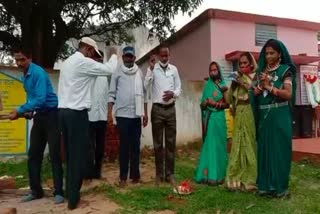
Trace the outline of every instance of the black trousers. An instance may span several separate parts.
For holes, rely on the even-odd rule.
[[[90,125],[90,141],[91,149],[90,160],[92,168],[92,177],[97,178],[101,177],[101,172],[102,164],[104,156],[105,147],[106,131],[107,121],[96,121],[94,122],[90,122],[89,127]]]
[[[69,109],[59,109],[59,114],[60,126],[63,136],[65,146],[66,154],[67,175],[66,176],[66,192],[68,199],[68,207],[72,209],[76,208],[80,200],[80,191],[82,184],[83,178],[88,176],[90,168],[89,167],[90,139],[89,141],[89,129],[88,110],[81,110],[81,111]]]
[[[30,187],[32,191],[32,195],[38,198],[43,197],[43,190],[41,184],[41,168],[43,159],[43,155],[47,142],[49,146],[49,153],[51,162],[54,185],[55,190],[54,195],[63,195],[63,172],[60,148],[60,132],[58,126],[58,109],[54,109],[46,112],[39,112],[35,114],[33,121],[33,125],[31,130],[30,141],[30,145],[28,153],[28,165],[29,179]]]
[[[120,139],[119,152],[120,174],[120,180],[127,180],[129,168],[130,165],[130,179],[140,179],[140,167],[139,169],[140,161],[140,148],[141,126],[141,118],[131,118],[117,117],[117,127],[119,131]]]

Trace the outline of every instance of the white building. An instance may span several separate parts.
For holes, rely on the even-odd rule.
[[[155,47],[159,45],[159,40],[154,36],[149,36],[149,29],[145,27],[141,26],[140,27],[132,29],[130,33],[129,33],[134,39],[135,40],[131,42],[126,44],[127,43],[122,43],[118,45],[113,45],[111,46],[116,47],[118,48],[118,52],[121,56],[121,51],[124,46],[126,45],[130,45],[134,47],[136,51],[136,58],[139,59]],[[109,51],[110,46],[107,45],[106,42],[97,42],[99,50],[103,51],[104,53],[104,61],[106,61],[109,55],[108,53]],[[79,40],[75,39],[70,39],[66,42],[72,49],[76,50],[78,47]],[[61,66],[62,60],[60,60],[55,63],[54,68],[55,69],[59,70]],[[102,40],[96,37],[98,36],[92,36],[92,39],[94,39],[97,41]]]

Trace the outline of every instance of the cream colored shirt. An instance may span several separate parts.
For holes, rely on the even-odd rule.
[[[180,96],[181,92],[181,81],[179,76],[178,69],[173,65],[169,64],[167,68],[164,70],[157,62],[152,72],[149,68],[145,77],[145,79],[144,84],[146,89],[151,92],[151,98],[153,103],[169,104],[175,101],[176,98]],[[163,96],[165,91],[173,91],[174,95],[174,98],[173,98],[167,102],[163,101]]]
[[[135,81],[136,75],[129,75],[122,71],[121,66],[118,66],[117,70],[112,76],[110,84],[110,88],[108,98],[109,102],[114,103],[115,111],[115,116],[118,117],[132,118],[136,118],[141,117],[136,114],[135,90]],[[147,103],[145,88],[143,88],[144,96],[144,103]],[[141,73],[141,87],[143,87],[143,78]],[[136,71],[142,73],[140,69]]]
[[[108,102],[109,81],[107,76],[98,76],[94,81],[91,93],[91,103],[92,103],[90,111],[88,112],[89,120],[89,121],[93,122],[98,121],[107,121],[108,107],[107,108]]]
[[[71,56],[64,62],[60,71],[59,83],[58,88],[58,102],[59,100],[58,108],[66,108],[76,110],[91,109],[91,94],[92,86],[97,76],[110,76],[114,72],[117,59],[117,55],[112,55],[108,63],[103,64],[95,61],[93,59],[86,57],[80,52],[76,52]]]

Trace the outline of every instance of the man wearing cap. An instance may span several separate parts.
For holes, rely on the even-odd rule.
[[[59,118],[66,150],[67,176],[66,192],[68,197],[68,209],[75,209],[80,201],[80,191],[83,178],[89,176],[90,167],[88,167],[90,146],[88,111],[91,107],[91,96],[92,84],[97,76],[107,76],[112,74],[116,66],[117,60],[117,55],[112,55],[108,63],[104,64],[95,61],[91,58],[96,54],[100,55],[96,42],[90,38],[85,37],[80,40],[79,46],[79,50],[68,58],[63,64],[60,72],[58,92],[59,106]]]
[[[170,55],[169,48],[165,46],[161,46],[159,49],[159,62],[155,63],[150,60],[150,67],[149,67],[146,75],[144,84],[147,89],[151,89],[152,104],[151,117],[153,141],[155,154],[156,176],[156,187],[161,182],[165,180],[175,186],[175,179],[174,175],[175,165],[176,139],[176,120],[175,101],[181,93],[181,83],[177,68],[173,65],[169,63],[169,59]],[[165,149],[163,149],[163,135],[164,139]]]
[[[112,124],[112,108],[115,103],[115,111],[117,127],[119,131],[120,139],[119,154],[120,174],[119,179],[120,177],[119,186],[121,187],[125,187],[127,183],[128,173],[130,164],[130,173],[129,177],[133,183],[138,183],[140,180],[140,171],[139,167],[140,163],[140,149],[141,127],[141,118],[143,118],[143,124],[144,128],[148,124],[147,111],[147,100],[145,99],[146,95],[143,84],[143,76],[141,71],[135,63],[135,51],[133,47],[128,46],[123,49],[123,64],[118,66],[116,72],[112,75],[109,93],[108,121]]]

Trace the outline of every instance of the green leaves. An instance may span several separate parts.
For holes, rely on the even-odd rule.
[[[171,22],[174,16],[179,12],[191,14],[193,10],[201,4],[202,0],[159,0],[155,1],[141,0],[85,0],[81,1],[69,0],[59,1],[55,0],[51,1],[44,1],[36,0],[22,1],[2,0],[0,3],[0,28],[12,29],[13,24],[20,24],[26,14],[24,13],[19,13],[23,8],[28,10],[32,13],[38,12],[32,9],[36,7],[41,7],[41,10],[53,16],[60,15],[70,28],[68,33],[70,37],[81,37],[85,28],[90,27],[99,34],[103,34],[107,31],[111,31],[114,29],[119,30],[119,27],[113,23],[121,23],[123,32],[129,27],[135,27],[140,25],[147,26],[151,26],[157,33],[160,38],[164,38],[173,28]],[[102,27],[106,30],[101,30]]]
[[[25,45],[32,40],[32,49],[39,45],[39,41],[45,44],[40,44],[43,54],[38,54],[47,60],[46,64],[53,64],[58,54],[58,50],[63,50],[62,46],[67,39],[74,38],[78,39],[84,36],[98,35],[103,40],[115,43],[121,43],[132,39],[128,30],[136,28],[138,26],[145,26],[151,29],[160,40],[164,39],[175,30],[172,21],[174,17],[179,12],[191,14],[202,2],[202,0],[110,0],[84,0],[80,1],[72,0],[0,0],[0,30],[10,33],[12,37],[21,36],[22,43]],[[46,26],[45,26],[36,20],[45,20]],[[48,56],[48,52],[55,53],[51,56]],[[46,45],[47,40],[50,40],[50,45]],[[0,42],[5,39],[0,36]]]

